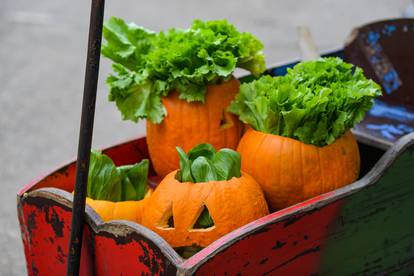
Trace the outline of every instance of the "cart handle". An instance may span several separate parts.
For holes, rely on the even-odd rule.
[[[91,0],[91,6],[88,45],[83,97],[81,118],[76,169],[76,177],[72,213],[71,234],[68,248],[67,275],[79,275],[80,262],[85,213],[85,200],[86,196],[90,154],[93,132],[93,128],[96,98],[97,87],[99,68],[103,21],[105,0]]]

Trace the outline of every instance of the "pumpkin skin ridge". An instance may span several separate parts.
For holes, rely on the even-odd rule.
[[[256,174],[258,169],[257,163],[258,155],[255,155],[253,161],[252,159],[252,164],[253,168],[252,169],[252,173]],[[260,148],[264,141],[266,137],[265,136],[261,136],[263,137],[260,137],[260,142],[257,143],[257,148]]]
[[[322,194],[324,190],[325,186],[324,179],[324,171],[323,167],[321,163],[321,154],[319,150],[318,152],[318,164],[321,177],[321,182],[320,191],[317,192],[321,194]]]
[[[233,77],[232,78],[219,84],[209,85],[208,84],[204,103],[198,102],[189,102],[179,99],[178,91],[171,91],[168,96],[162,98],[162,102],[167,111],[167,115],[160,124],[154,124],[147,120],[146,128],[147,130],[147,144],[153,167],[158,175],[162,177],[179,168],[179,160],[174,147],[179,146],[186,152],[198,144],[203,143],[210,143],[216,148],[227,148],[236,149],[241,135],[241,123],[235,115],[230,114],[233,125],[226,128],[219,126],[223,111],[227,113],[226,108],[235,97],[239,90],[239,81]]]
[[[256,173],[257,167],[257,162],[256,162],[258,157],[257,155],[253,154],[253,159],[251,165],[252,163],[252,172],[250,173],[254,174]],[[261,136],[260,138],[260,142],[259,139],[257,145],[256,150],[263,144],[265,137],[266,136]],[[243,155],[241,159],[242,161],[243,159]]]
[[[264,162],[266,162],[271,165],[269,172],[274,170],[274,168],[278,168],[277,173],[276,173],[278,181],[280,181],[281,177],[280,159],[277,160],[278,164],[272,164],[271,159],[273,154],[271,151],[267,151],[269,152],[266,152],[266,158]],[[271,141],[268,142],[272,144],[278,144],[275,146],[279,148],[279,149],[283,148],[283,141],[279,142],[278,140],[271,139],[267,139]],[[269,138],[269,136],[263,136],[265,137],[264,140],[267,138]],[[260,183],[258,179],[259,185]],[[267,196],[265,193],[265,197]]]
[[[322,147],[306,144],[295,139],[257,131],[250,128],[246,132],[239,143],[238,150],[242,157],[242,170],[248,173],[256,179],[263,189],[271,211],[276,211],[295,204],[320,194],[328,192],[351,183],[357,179],[359,174],[360,160],[358,146],[354,137],[350,131],[346,132],[333,143]],[[273,140],[279,140],[280,144],[269,142],[264,142],[260,147],[256,145],[262,141],[263,136],[269,137]],[[273,175],[277,169],[279,169],[280,180],[268,176]],[[276,152],[272,158],[268,159],[267,152]],[[255,170],[257,166],[261,167],[259,171]],[[256,164],[252,164],[252,160],[256,160]],[[289,160],[290,165],[286,165]],[[294,191],[298,191],[297,195]],[[280,145],[279,150],[277,145]]]
[[[174,178],[177,171],[173,171],[164,178],[161,182],[151,198],[148,205],[156,208],[163,209],[159,202],[166,201],[168,197],[176,207],[173,211],[175,231],[166,231],[155,226],[161,215],[155,210],[148,208],[143,217],[142,224],[155,232],[165,239],[173,248],[179,247],[196,245],[204,247],[231,231],[268,214],[268,208],[262,191],[258,183],[250,176],[243,172],[240,178],[234,177],[229,180],[202,182],[198,183],[188,182],[180,182]],[[213,227],[202,229],[196,229],[192,228],[199,215],[195,213],[205,206],[209,211],[214,223]],[[245,206],[234,207],[230,210],[225,208],[227,204],[233,205],[232,198],[238,198],[236,202],[244,202]],[[220,223],[220,218],[226,214],[233,219],[226,225]],[[235,189],[239,190],[242,185],[244,192],[240,196],[233,192]],[[223,190],[233,196],[228,200],[223,196]],[[250,201],[251,193],[254,190],[253,196],[260,195]],[[249,206],[250,202],[254,202],[257,206]],[[240,208],[243,208],[244,213],[240,214]],[[175,190],[173,195],[167,191]],[[248,211],[253,209],[256,208],[256,211]],[[238,182],[243,180],[243,184]],[[262,202],[257,205],[256,202]],[[228,187],[229,185],[233,190]]]

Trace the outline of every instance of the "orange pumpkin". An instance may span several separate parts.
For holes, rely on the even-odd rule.
[[[233,78],[228,81],[220,84],[212,85],[207,86],[207,89],[204,103],[198,102],[188,102],[184,100],[180,100],[177,92],[170,93],[168,97],[163,98],[162,102],[167,111],[167,115],[160,124],[154,124],[147,120],[147,142],[150,156],[155,170],[159,176],[163,177],[173,170],[178,169],[179,162],[176,152],[176,146],[180,146],[186,152],[196,145],[202,143],[210,143],[216,148],[227,148],[236,149],[238,143],[240,138],[242,127],[240,122],[236,116],[226,112],[227,107],[239,91],[239,81]]]
[[[137,223],[141,223],[144,209],[153,190],[149,188],[143,200],[135,201],[123,201],[115,202],[103,200],[95,200],[91,198],[86,197],[86,203],[98,213],[102,220],[106,222],[112,220],[127,220],[132,221]]]
[[[292,205],[351,183],[358,178],[360,166],[360,159],[358,146],[353,134],[349,131],[330,145],[319,147],[303,143],[297,140],[276,135],[259,132],[249,128],[242,138],[238,147],[238,151],[242,157],[242,170],[253,176],[262,187],[271,210],[278,210]]]
[[[151,197],[147,205],[152,207],[147,209],[143,217],[143,224],[160,235],[173,247],[182,247],[195,245],[205,247],[228,232],[268,214],[268,208],[262,191],[259,185],[252,177],[245,173],[239,178],[234,177],[227,181],[212,181],[201,183],[180,182],[174,178],[178,171],[174,171],[167,175],[159,185]],[[214,223],[212,227],[195,229],[195,223],[206,207]],[[169,225],[168,221],[173,221],[173,225]]]

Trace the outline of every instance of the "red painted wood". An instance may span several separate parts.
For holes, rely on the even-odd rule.
[[[257,220],[226,235],[185,262],[156,234],[138,224],[123,222],[115,223],[103,223],[91,210],[87,210],[88,224],[85,229],[81,267],[82,275],[126,275],[142,272],[157,275],[172,275],[178,271],[202,275],[214,273],[218,275],[226,273],[234,275],[240,272],[246,275],[269,274],[290,275],[307,274],[317,272],[322,268],[329,272],[333,270],[330,251],[348,258],[355,253],[351,249],[343,253],[342,247],[348,240],[352,242],[368,242],[374,246],[377,237],[381,244],[390,240],[394,243],[370,253],[373,257],[364,252],[359,259],[369,262],[360,261],[355,267],[355,271],[364,271],[366,264],[368,271],[383,272],[376,262],[380,261],[388,271],[401,271],[414,272],[414,267],[409,265],[414,261],[414,241],[409,238],[414,235],[414,225],[409,221],[406,209],[397,209],[406,206],[410,207],[414,201],[414,187],[409,183],[414,183],[414,176],[410,169],[414,163],[414,134],[407,137],[389,151],[377,167],[362,180],[350,186],[317,197]],[[64,275],[71,211],[70,206],[72,197],[70,193],[57,190],[37,190],[45,186],[64,187],[71,192],[70,180],[74,173],[67,165],[37,182],[33,182],[20,191],[18,202],[18,210],[27,265],[29,275]],[[112,148],[105,151],[120,164],[138,162],[140,158],[147,157],[145,139],[141,138]],[[386,227],[389,235],[373,228],[374,233],[363,228],[366,223]],[[393,188],[398,183],[390,181],[397,174],[400,182],[397,191]],[[396,163],[399,170],[393,172],[386,168]],[[348,217],[347,224],[342,223],[344,209]],[[392,219],[394,223],[390,225],[386,221]],[[359,234],[358,239],[352,238]],[[368,248],[360,247],[361,251]],[[386,211],[387,216],[381,215]]]
[[[117,166],[136,163],[145,158],[149,159],[149,155],[147,146],[146,141],[146,137],[140,137],[140,138],[125,142],[109,148],[103,150],[104,153],[111,157],[111,158]]]
[[[28,270],[34,272],[38,271],[48,273],[49,270],[64,273],[66,266],[65,262],[51,262],[47,260],[63,260],[66,256],[62,252],[67,252],[67,243],[69,235],[70,209],[59,206],[52,202],[41,202],[41,207],[24,202],[21,209],[24,220],[21,224],[23,237],[34,236],[36,239],[23,239]],[[131,240],[125,241],[118,240],[114,237],[102,235],[93,235],[89,233],[90,229],[88,226],[88,233],[85,232],[85,239],[84,243],[88,250],[84,249],[82,260],[84,276],[94,272],[98,275],[117,275],[123,271],[151,271],[150,267],[153,262],[154,255],[151,250],[151,246]],[[259,226],[267,221],[289,213],[326,198],[330,194],[326,194],[272,214],[235,231],[215,243],[184,263],[183,266],[188,268],[200,261],[213,250],[219,248],[225,241],[236,237],[247,228]],[[119,165],[134,163],[139,161],[143,158],[148,158],[146,148],[145,137],[115,146],[104,151]],[[23,196],[24,192],[45,187],[57,187],[70,192],[73,188],[75,169],[73,162],[40,179],[39,182],[30,184],[21,191],[20,196]],[[52,212],[47,216],[52,216],[63,225],[63,236],[54,238],[58,240],[51,242],[48,238],[56,235],[52,225],[47,223],[44,218],[48,212]],[[158,180],[156,176],[152,176],[153,180]],[[164,272],[161,268],[160,275]],[[136,261],[141,258],[142,262]],[[34,227],[28,225],[36,225]]]
[[[70,233],[69,228],[71,220],[71,210],[58,205],[52,202],[39,203],[35,204],[23,203],[21,207],[22,234],[25,251],[27,270],[30,275],[65,275],[66,271],[66,267],[68,243]],[[91,237],[88,226],[85,225],[84,235],[85,239],[85,243],[82,249],[82,254],[81,275],[93,275],[90,264],[93,263],[91,257],[93,253],[88,245],[90,245],[89,241]]]
[[[153,249],[153,247],[147,243],[149,242],[132,240],[121,242],[112,238],[103,236],[97,236],[95,240],[95,259],[96,275],[137,275],[137,273],[147,275],[164,275],[166,272],[163,265],[159,263],[161,259]]]
[[[36,178],[19,190],[18,195],[21,196],[26,192],[30,191],[34,186],[36,189],[46,187],[53,187],[61,189],[67,191],[73,191],[74,184],[75,178],[75,165],[74,160],[63,165],[59,166],[55,169],[49,172],[45,173],[40,176]]]
[[[311,213],[295,215],[264,228],[259,231],[240,240],[222,252],[212,258],[197,271],[197,275],[211,275],[212,270],[218,275],[223,275],[230,272],[234,275],[240,273],[244,275],[264,275],[268,274],[287,275],[308,275],[317,272],[321,253],[320,249],[324,241],[326,233],[338,214],[342,205],[342,201],[338,201],[322,209]],[[278,217],[290,211],[284,211],[279,213],[275,213],[267,217],[262,220],[270,220],[270,217]],[[214,246],[220,247],[222,242],[230,238],[227,237],[218,241]],[[201,254],[197,258],[199,262],[205,257]],[[231,236],[237,236],[237,231],[230,233]],[[299,208],[312,203],[308,202],[300,206]]]
[[[290,207],[281,210],[270,214],[246,225],[235,230],[219,239],[203,250],[191,258],[184,262],[183,267],[188,268],[196,265],[222,246],[229,240],[237,238],[244,233],[251,230],[256,228],[268,222],[287,215],[296,211],[324,200],[332,196],[334,192],[328,192],[330,193],[323,194]]]
[[[28,275],[65,275],[66,268],[68,244],[70,233],[71,209],[53,200],[40,197],[30,197],[23,199],[19,208],[22,234],[25,252]],[[94,230],[87,223],[84,230],[80,275],[136,275],[138,271],[148,275],[163,275],[176,271],[172,264],[161,252],[157,245],[144,237],[135,233],[121,233],[119,228],[117,236],[104,230],[98,231]]]

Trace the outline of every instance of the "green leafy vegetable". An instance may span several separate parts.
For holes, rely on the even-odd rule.
[[[201,182],[216,181],[228,180],[234,177],[240,177],[241,173],[240,169],[241,163],[241,159],[240,154],[233,150],[224,148],[218,151],[217,152],[211,144],[199,144],[188,152],[188,156],[179,146],[177,149],[180,160],[180,169],[176,175],[176,179],[181,182],[192,182],[197,183]]]
[[[225,148],[218,151],[210,144],[200,144],[191,149],[187,154],[179,147],[176,148],[180,159],[180,169],[176,175],[176,179],[181,182],[190,182],[197,183],[204,182],[229,180],[234,177],[241,177],[241,158],[240,154],[233,150]],[[213,226],[214,222],[207,208],[204,208],[193,228],[207,228]]]
[[[229,107],[228,111],[238,115],[242,121],[250,125],[256,130],[267,133],[293,138],[308,144],[319,146],[330,144],[364,118],[365,112],[371,108],[374,98],[381,95],[381,89],[379,85],[364,76],[362,69],[347,63],[338,58],[322,58],[317,60],[299,63],[293,68],[288,70],[287,75],[276,77],[264,76],[258,80],[241,85],[240,92],[236,98]]]
[[[258,76],[265,70],[264,56],[262,52],[263,45],[257,38],[248,33],[240,33],[235,27],[224,20],[206,21],[195,20],[189,29],[171,29],[165,32],[155,33],[131,23],[127,24],[121,19],[113,17],[104,23],[103,34],[106,41],[102,48],[102,54],[113,61],[113,67],[114,73],[106,79],[110,90],[109,101],[115,101],[124,119],[135,121],[146,118],[155,123],[160,123],[166,115],[166,110],[161,101],[162,97],[167,96],[171,90],[178,90],[180,99],[188,101],[204,101],[207,85],[221,82],[230,78],[236,67],[243,68]]]
[[[196,222],[194,226],[193,225],[193,229],[203,229],[211,227],[214,225],[214,222],[210,215],[210,214],[207,208],[204,208]]]
[[[113,162],[109,157],[98,152],[92,151],[91,153],[90,160],[88,180],[87,191],[87,196],[93,199],[103,199],[113,201],[120,201],[122,196],[121,180],[118,173],[117,169]]]
[[[106,200],[114,202],[132,200],[139,200],[143,199],[148,189],[147,184],[147,179],[149,164],[149,162],[146,158],[139,163],[132,165],[128,165],[116,167],[112,160],[106,155],[96,151],[91,151],[90,163],[88,179],[87,196],[93,199],[100,200]]]

